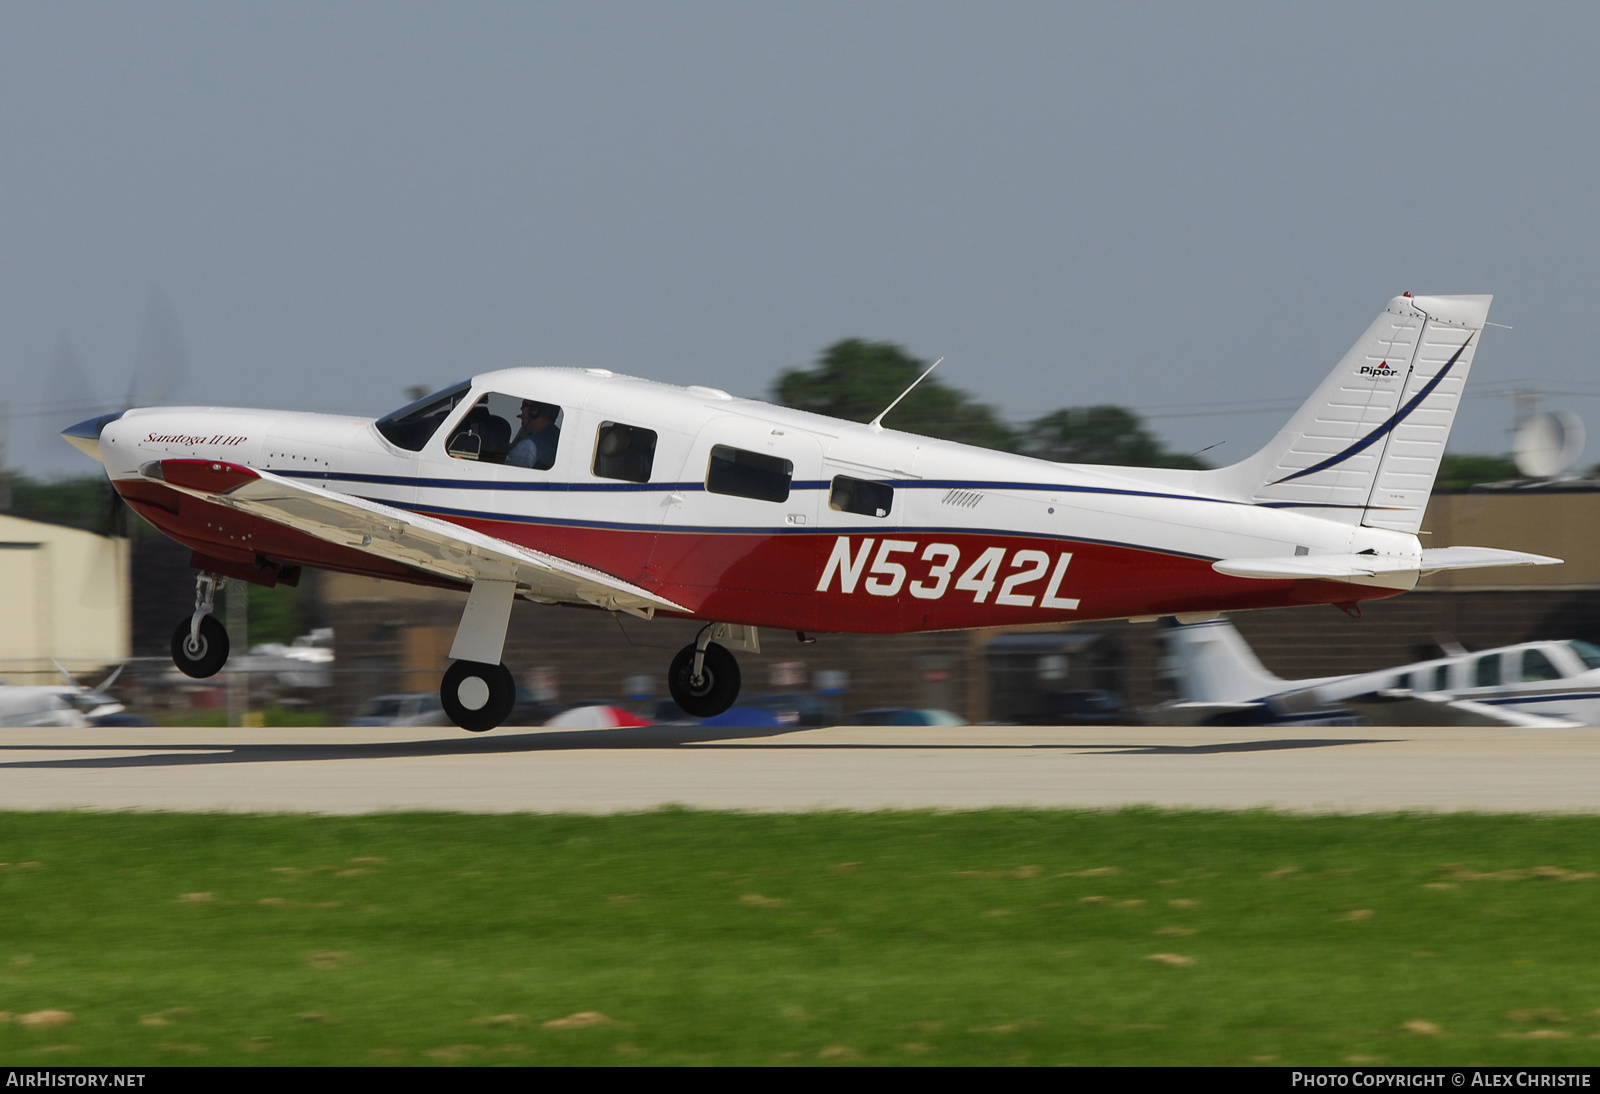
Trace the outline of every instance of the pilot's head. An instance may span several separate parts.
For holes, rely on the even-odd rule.
[[[524,400],[519,415],[523,428],[529,430],[538,430],[549,426],[554,420],[556,416],[556,408],[546,404],[532,400]]]

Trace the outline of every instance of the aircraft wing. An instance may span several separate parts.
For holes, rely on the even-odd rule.
[[[226,462],[177,458],[143,464],[139,474],[187,494],[273,522],[338,545],[355,548],[433,575],[469,584],[480,579],[517,581],[519,593],[537,601],[587,604],[648,617],[658,610],[686,612],[684,607],[599,570],[464,528],[449,522],[348,495],[304,485],[272,473]]]
[[[1402,726],[1505,726],[1523,728],[1572,728],[1579,724],[1572,721],[1529,714],[1494,705],[1453,698],[1446,693],[1416,693],[1402,689],[1386,689],[1382,691],[1338,699],[1340,704],[1366,717],[1375,724]]]
[[[1422,550],[1420,561],[1376,554],[1347,554],[1309,555],[1219,560],[1213,564],[1213,570],[1230,576],[1268,580],[1323,579],[1342,579],[1377,576],[1381,574],[1413,572],[1430,573],[1442,570],[1510,566],[1559,564],[1564,560],[1542,555],[1484,547],[1448,547]]]

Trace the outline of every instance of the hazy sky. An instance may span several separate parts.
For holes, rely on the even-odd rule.
[[[898,342],[1017,421],[1065,405],[1115,402],[1140,410],[1173,447],[1240,459],[1267,438],[1396,292],[1497,294],[1487,332],[1452,448],[1505,452],[1516,383],[1575,394],[1544,400],[1600,422],[1600,383],[1587,325],[1596,308],[1600,7],[1454,4],[612,3],[5,3],[0,8],[0,384],[12,410],[11,461],[43,468],[31,439],[38,403],[71,387],[53,364],[74,353],[101,400],[124,398],[138,360],[187,350],[185,401],[380,414],[404,401],[403,389],[515,364],[592,366],[762,396],[774,375],[847,335]],[[1219,414],[1210,405],[1276,402],[1271,413]],[[93,467],[63,447],[59,469]]]

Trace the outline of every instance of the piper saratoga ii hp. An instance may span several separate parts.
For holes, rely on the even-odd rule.
[[[210,611],[220,582],[296,583],[304,566],[461,589],[468,593],[440,695],[455,724],[479,732],[502,723],[516,699],[513,676],[500,660],[514,600],[703,621],[698,637],[671,661],[669,691],[686,713],[710,717],[733,705],[741,678],[731,647],[759,651],[759,631],[896,633],[1113,618],[1202,617],[1227,610],[1324,603],[1346,607],[1409,590],[1423,573],[1442,569],[1559,562],[1543,556],[1472,547],[1421,548],[1417,533],[1487,314],[1489,296],[1395,297],[1280,433],[1251,458],[1217,470],[1183,470],[1061,464],[893,431],[773,406],[707,387],[676,387],[596,369],[517,368],[480,374],[377,419],[206,407],[136,409],[79,423],[62,436],[102,462],[116,490],[145,520],[194,551],[196,606],[173,633],[173,661],[190,676],[214,675],[227,660],[228,635]]]

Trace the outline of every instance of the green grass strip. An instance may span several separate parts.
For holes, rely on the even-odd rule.
[[[1264,813],[995,811],[746,815],[671,810],[626,816],[389,815],[354,817],[56,813],[0,814],[0,1056],[4,1064],[720,1063],[1403,1064],[1594,1065],[1600,1048],[1600,818],[1466,815],[1290,816]]]

